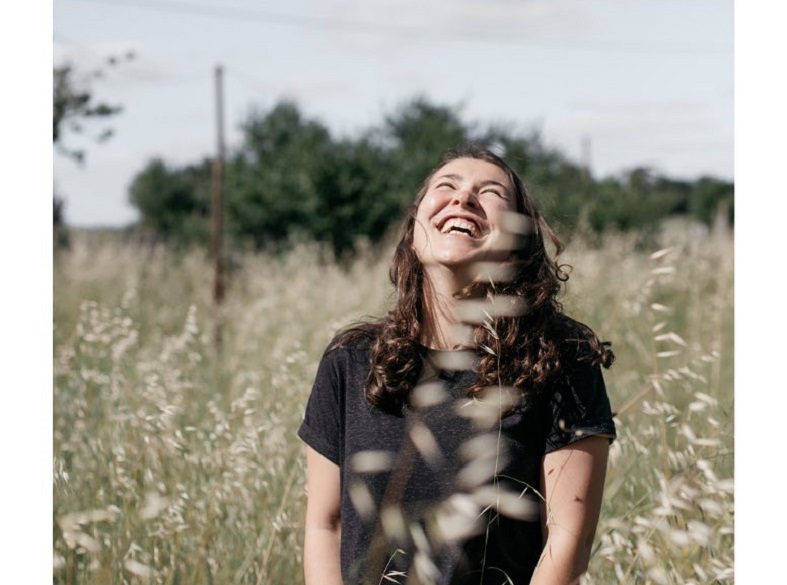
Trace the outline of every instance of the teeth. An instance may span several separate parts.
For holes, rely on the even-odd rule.
[[[478,233],[478,228],[473,222],[459,218],[449,218],[443,225],[440,232],[445,234],[451,232],[452,229],[457,228],[467,231],[473,237],[477,237]]]

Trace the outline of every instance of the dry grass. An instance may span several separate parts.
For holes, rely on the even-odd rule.
[[[213,349],[209,262],[199,253],[178,256],[163,248],[140,249],[76,234],[72,251],[55,258],[54,422],[54,580],[59,583],[302,583],[300,541],[304,494],[302,446],[295,435],[322,349],[337,328],[364,315],[380,313],[388,300],[387,255],[364,254],[346,268],[321,258],[319,250],[302,245],[281,258],[249,254],[236,258],[224,315],[224,348],[219,356]],[[619,361],[606,375],[620,439],[613,445],[604,506],[587,583],[731,583],[733,562],[732,431],[732,236],[722,228],[710,234],[676,225],[665,229],[653,245],[643,247],[635,236],[609,235],[596,247],[577,237],[570,244],[565,260],[575,266],[565,302],[570,312],[613,341]]]

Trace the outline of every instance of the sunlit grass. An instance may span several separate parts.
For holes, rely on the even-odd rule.
[[[302,583],[300,536],[305,495],[302,445],[295,435],[322,349],[338,328],[365,315],[381,314],[391,294],[387,279],[388,253],[366,252],[349,264],[340,266],[311,246],[299,246],[279,258],[251,253],[234,257],[224,319],[222,352],[214,350],[210,263],[203,253],[176,254],[164,248],[139,248],[75,233],[71,251],[56,255],[55,277],[54,420],[54,577],[56,583]],[[732,583],[732,346],[732,238],[728,230],[705,231],[672,225],[647,245],[634,235],[607,235],[598,246],[575,236],[563,259],[574,266],[565,303],[569,312],[613,342],[618,362],[605,374],[620,437],[612,447],[605,502],[587,583]]]

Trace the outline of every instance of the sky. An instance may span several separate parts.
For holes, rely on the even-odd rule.
[[[88,129],[91,136],[110,126],[114,137],[101,144],[67,134],[66,143],[87,148],[86,163],[80,167],[65,156],[53,155],[54,191],[66,201],[66,222],[78,227],[120,227],[138,218],[128,199],[129,184],[151,158],[159,157],[172,166],[188,165],[216,152],[214,69],[224,67],[225,124],[228,149],[240,143],[239,125],[253,109],[265,111],[283,99],[294,99],[305,116],[321,120],[337,136],[352,136],[382,122],[385,116],[415,96],[424,96],[434,103],[458,108],[464,122],[485,125],[496,123],[525,132],[538,131],[547,145],[555,147],[577,162],[587,163],[596,178],[644,165],[674,178],[694,179],[706,174],[733,181],[733,2],[729,0],[295,0],[286,3],[255,0],[59,0],[53,3],[53,64],[71,63],[100,101],[123,106],[122,114]],[[120,57],[118,65],[107,67],[107,58]],[[88,77],[95,70],[104,70],[101,78]]]

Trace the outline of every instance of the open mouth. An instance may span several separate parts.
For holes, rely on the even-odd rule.
[[[455,217],[451,217],[446,220],[439,229],[442,234],[460,234],[475,238],[480,235],[480,228],[476,223],[467,219]]]

